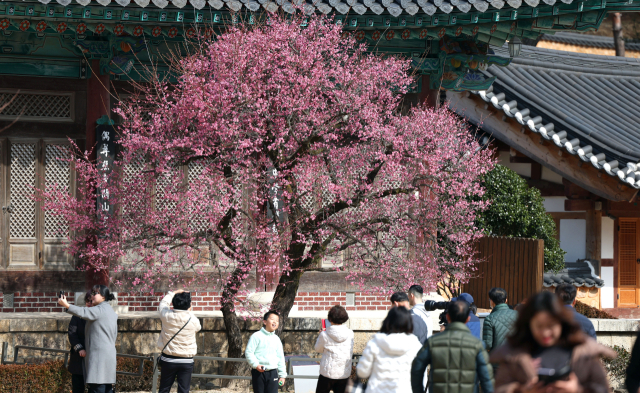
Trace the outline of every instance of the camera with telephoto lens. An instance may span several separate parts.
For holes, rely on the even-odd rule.
[[[446,309],[449,307],[450,301],[443,301],[439,302],[432,300],[427,300],[424,305],[426,311],[445,310],[439,314],[439,325],[446,326],[448,323],[446,317]]]
[[[438,302],[433,300],[426,300],[424,306],[426,311],[434,311],[438,309],[442,310],[446,310],[449,306],[450,302],[448,301],[442,301]]]

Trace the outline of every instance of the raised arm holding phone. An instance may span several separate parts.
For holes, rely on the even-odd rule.
[[[84,359],[85,373],[85,382],[88,386],[88,393],[112,393],[116,378],[116,349],[115,344],[117,336],[117,321],[118,317],[108,302],[116,298],[105,285],[96,285],[92,288],[91,295],[92,307],[81,307],[69,304],[65,296],[61,293],[58,303],[67,309],[67,312],[86,321],[85,330],[85,345],[86,355]]]

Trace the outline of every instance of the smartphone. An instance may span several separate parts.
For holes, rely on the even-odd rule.
[[[571,367],[565,367],[559,370],[543,368],[540,368],[538,372],[538,380],[544,384],[544,385],[548,385],[557,381],[566,380],[571,372]]]
[[[59,291],[58,298],[62,298],[64,294],[64,293],[63,291]]]
[[[322,330],[325,331],[326,331],[327,328],[331,326],[331,324],[329,320],[327,319],[322,319]]]

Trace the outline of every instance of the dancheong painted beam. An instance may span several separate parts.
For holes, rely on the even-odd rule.
[[[0,5],[0,47],[3,55],[0,61],[0,74],[33,75],[86,78],[91,76],[85,64],[87,59],[100,59],[101,73],[110,73],[117,79],[140,79],[142,74],[139,70],[151,64],[152,58],[177,48],[186,40],[217,34],[230,24],[243,23],[254,24],[264,22],[270,12],[292,13],[298,8],[309,14],[314,12],[334,14],[335,22],[344,26],[345,32],[380,52],[410,56],[417,73],[430,75],[431,87],[452,90],[481,90],[489,87],[494,79],[479,71],[492,64],[507,65],[510,59],[494,55],[489,45],[500,46],[514,37],[535,39],[541,34],[552,34],[556,31],[597,29],[608,12],[640,10],[640,2],[595,0],[584,1],[526,0],[431,0],[297,0],[292,3],[286,0],[207,0],[152,0],[122,0],[110,1],[72,0],[4,2]],[[160,66],[159,72],[167,71]]]

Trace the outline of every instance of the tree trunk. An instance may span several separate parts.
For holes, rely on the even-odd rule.
[[[223,318],[225,327],[225,331],[228,345],[227,358],[244,358],[243,347],[243,340],[240,325],[235,311],[232,311],[233,304],[225,303],[222,308]],[[234,375],[239,376],[244,375],[248,375],[250,368],[247,363],[239,362],[225,362],[223,375]],[[221,383],[222,387],[235,388],[244,387],[248,386],[247,382],[243,380],[223,379]]]
[[[303,272],[303,269],[293,270],[289,275],[281,275],[278,285],[276,289],[272,303],[272,308],[278,311],[281,315],[280,324],[276,332],[280,337],[292,307],[293,307]]]
[[[621,17],[621,13],[613,13],[612,16],[613,34],[615,51],[615,55],[623,57],[625,56],[625,47],[623,37],[622,24]]]

